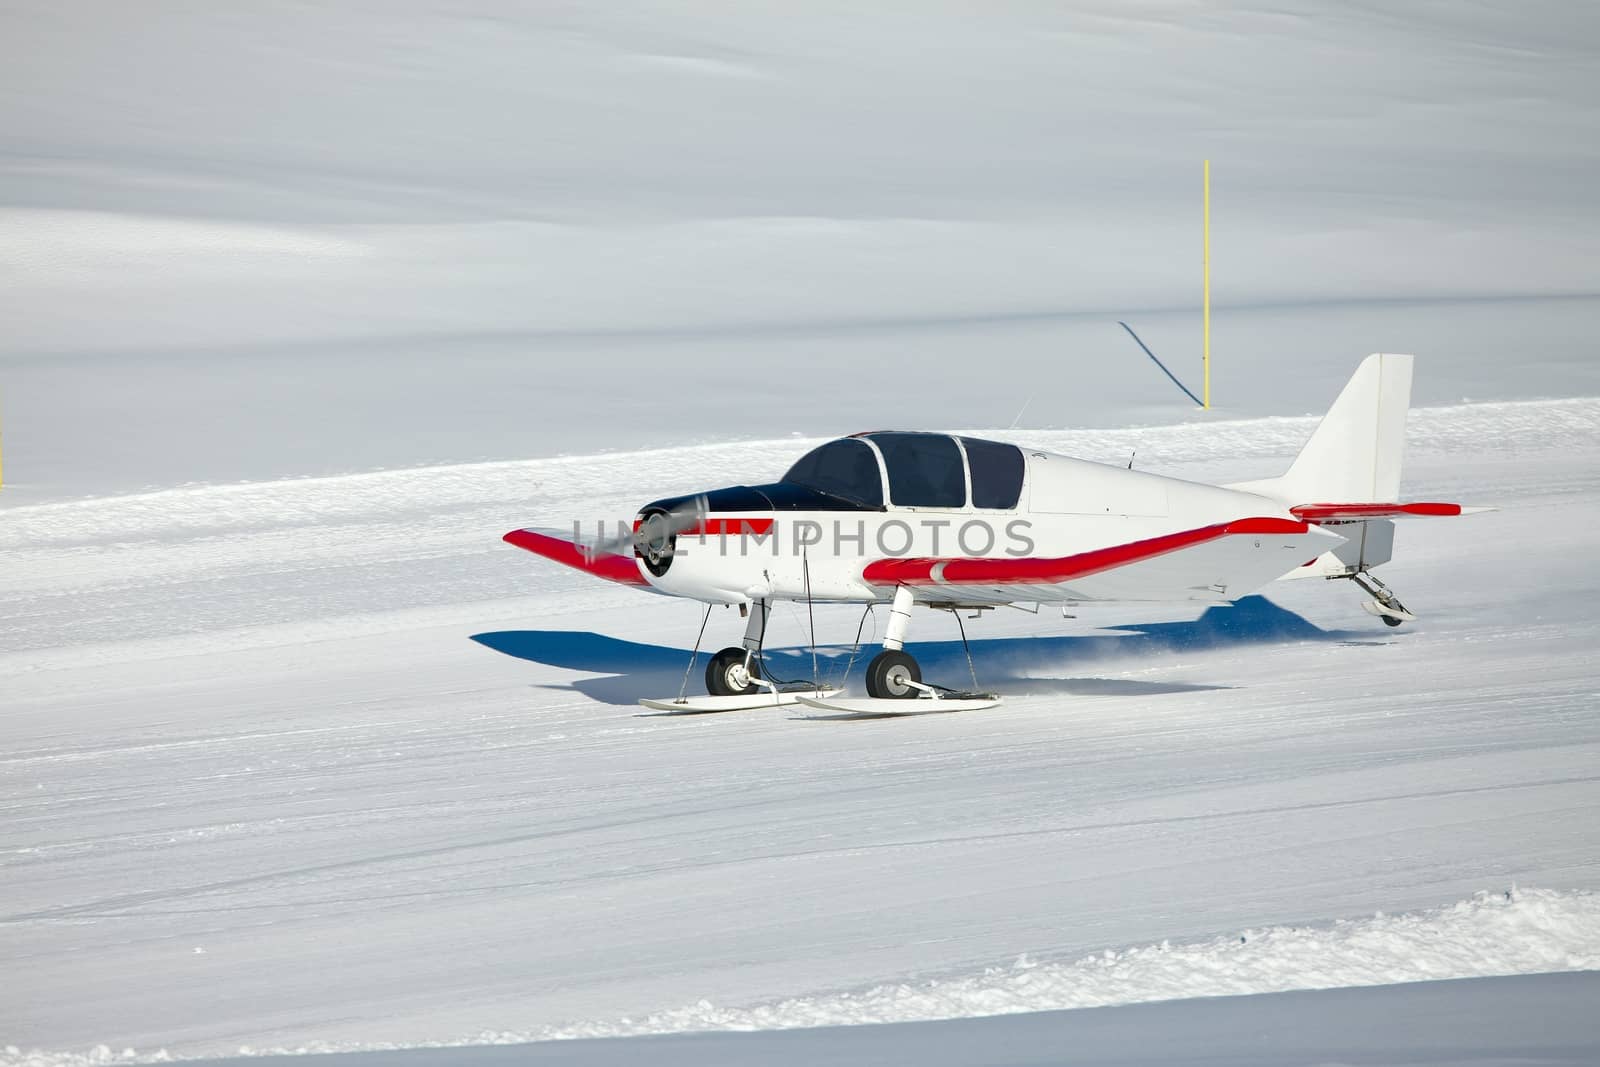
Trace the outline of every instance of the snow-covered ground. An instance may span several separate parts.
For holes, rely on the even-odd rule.
[[[826,8],[786,16],[702,5],[516,10],[427,5],[9,4],[0,43],[0,433],[0,1063],[359,1049],[362,1064],[501,1056],[466,1044],[584,1037],[503,1054],[604,1062],[889,1061],[1054,1063],[1064,1048],[1096,1062],[1592,1062],[1600,1051],[1591,1005],[1600,953],[1600,671],[1600,418],[1597,16],[1580,5],[1368,7],[1291,2],[1261,10],[1154,1],[1063,6]],[[1501,510],[1404,524],[1387,578],[1422,620],[1393,632],[1361,612],[1349,586],[1290,582],[1228,609],[1084,607],[1075,620],[1005,611],[970,624],[979,676],[1010,698],[989,713],[843,724],[777,712],[688,718],[642,715],[635,698],[677,692],[699,616],[694,606],[595,583],[500,543],[505,529],[617,518],[664,494],[774,475],[819,436],[888,424],[969,428],[1188,478],[1230,481],[1280,472],[1358,359],[1374,349],[1418,353],[1406,492]],[[1215,163],[1216,411],[1189,412],[1114,324],[1124,316],[1188,379],[1197,377],[1198,159]],[[953,626],[919,617],[912,640],[930,675],[965,675]],[[824,671],[842,672],[858,614],[823,609]],[[782,608],[772,643],[799,648],[803,613]],[[729,644],[741,624],[717,612],[706,642]],[[710,1027],[763,1034],[650,1036]]]
[[[1186,1000],[1103,1009],[973,1017],[934,1022],[751,1031],[718,1031],[572,1042],[369,1051],[333,1055],[318,1061],[328,1067],[424,1067],[465,1063],[477,1067],[522,1064],[592,1065],[643,1062],[686,1067],[759,1063],[834,1063],[876,1067],[912,1063],[952,1067],[1053,1067],[1062,1063],[1132,1067],[1279,1067],[1290,1064],[1393,1065],[1471,1065],[1475,1067],[1526,1067],[1533,1064],[1587,1067],[1595,1061],[1592,1028],[1573,1023],[1591,1013],[1600,988],[1600,972],[1591,971]],[[201,1061],[215,1067],[247,1067],[238,1059]]]
[[[1074,621],[1013,615],[971,624],[982,678],[1014,696],[994,713],[882,723],[816,723],[792,712],[689,718],[641,715],[635,696],[676,691],[695,621],[694,606],[588,583],[498,543],[500,529],[572,508],[591,486],[637,502],[663,481],[782,461],[787,444],[498,464],[222,487],[12,509],[3,550],[7,646],[42,645],[0,656],[7,702],[7,950],[29,979],[8,993],[8,1041],[56,1049],[95,1041],[182,1053],[464,1040],[479,1034],[631,1033],[622,1018],[660,1017],[660,1027],[861,1021],[1075,1005],[1095,987],[1102,1002],[1592,967],[1600,945],[1590,896],[1600,877],[1593,810],[1600,797],[1593,649],[1600,576],[1579,561],[1593,549],[1600,401],[1477,404],[1416,412],[1409,482],[1418,496],[1494,502],[1503,511],[1406,525],[1390,578],[1424,622],[1392,633],[1361,613],[1349,587],[1299,582],[1200,618],[1105,607]],[[1168,469],[1233,478],[1282,465],[1304,420],[1147,431]],[[1549,923],[1488,906],[1377,924],[1378,954],[1338,935],[1278,934],[1254,957],[1249,930],[1440,907],[1516,883],[1566,895],[1528,897]],[[914,633],[930,673],[962,671],[948,619],[923,619]],[[833,609],[818,619],[825,640],[849,641],[855,616]],[[803,623],[781,612],[773,642],[798,643]],[[1025,954],[1039,966],[1008,977],[984,976]],[[710,643],[732,637],[738,622],[717,617]],[[1073,962],[1101,950],[1124,953],[1100,967]]]

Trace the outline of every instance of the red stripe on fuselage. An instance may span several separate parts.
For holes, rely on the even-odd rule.
[[[1273,517],[1252,517],[1063,557],[1047,558],[915,558],[878,560],[865,566],[862,577],[870,584],[887,586],[898,585],[966,584],[973,585],[1048,584],[1086,576],[1164,555],[1226,536],[1257,534],[1304,534],[1310,531],[1305,522]]]
[[[770,532],[775,524],[772,518],[743,517],[738,518],[710,517],[703,522],[678,532],[680,536],[716,536],[721,535],[736,536],[745,534],[764,535]],[[635,531],[639,530],[643,520],[635,518],[633,525]]]
[[[772,518],[755,518],[751,517],[733,518],[709,517],[702,523],[683,532],[683,536],[718,536],[722,535],[735,536],[748,534],[764,535],[770,532],[775,524]]]

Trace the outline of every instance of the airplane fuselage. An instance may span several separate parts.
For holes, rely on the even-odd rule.
[[[1038,450],[1019,450],[1021,478],[1014,492],[989,492],[973,482],[975,464],[965,461],[943,504],[905,504],[873,438],[890,435],[866,435],[848,440],[872,446],[886,490],[876,502],[822,496],[788,482],[704,493],[700,512],[653,567],[641,549],[640,576],[661,592],[708,602],[743,603],[766,598],[854,602],[888,600],[898,585],[912,585],[922,602],[976,604],[1110,600],[1233,600],[1301,566],[1342,541],[1339,536],[1305,524],[1266,496],[1096,463]],[[670,512],[697,498],[683,497],[654,502],[640,512],[640,530],[646,530],[651,516]],[[1178,549],[1189,549],[1181,563],[1161,560]]]

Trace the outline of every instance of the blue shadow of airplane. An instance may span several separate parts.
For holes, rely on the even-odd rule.
[[[1359,632],[1327,630],[1261,596],[1249,596],[1230,606],[1210,607],[1194,621],[1124,625],[1100,634],[979,639],[969,641],[980,685],[1010,694],[1145,695],[1228,688],[1223,686],[1097,678],[1041,677],[1041,673],[1114,657],[1299,641],[1344,642],[1372,637]],[[641,694],[672,695],[680,690],[690,650],[630,641],[588,631],[519,630],[476,633],[470,640],[508,656],[599,676],[552,688],[569,688],[607,705],[633,705]],[[959,686],[970,680],[960,640],[908,643],[926,677]],[[879,649],[864,644],[852,662],[850,646],[829,646],[816,649],[822,680],[843,686],[849,676],[859,689],[861,668]],[[768,676],[779,680],[812,678],[811,650],[807,647],[764,649],[763,660]],[[706,656],[703,651],[689,677],[689,693],[700,693]]]

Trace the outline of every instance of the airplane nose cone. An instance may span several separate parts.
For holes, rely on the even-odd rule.
[[[651,506],[642,511],[636,528],[634,541],[636,554],[643,560],[647,569],[656,577],[664,576],[670,567],[676,537],[667,511]]]

